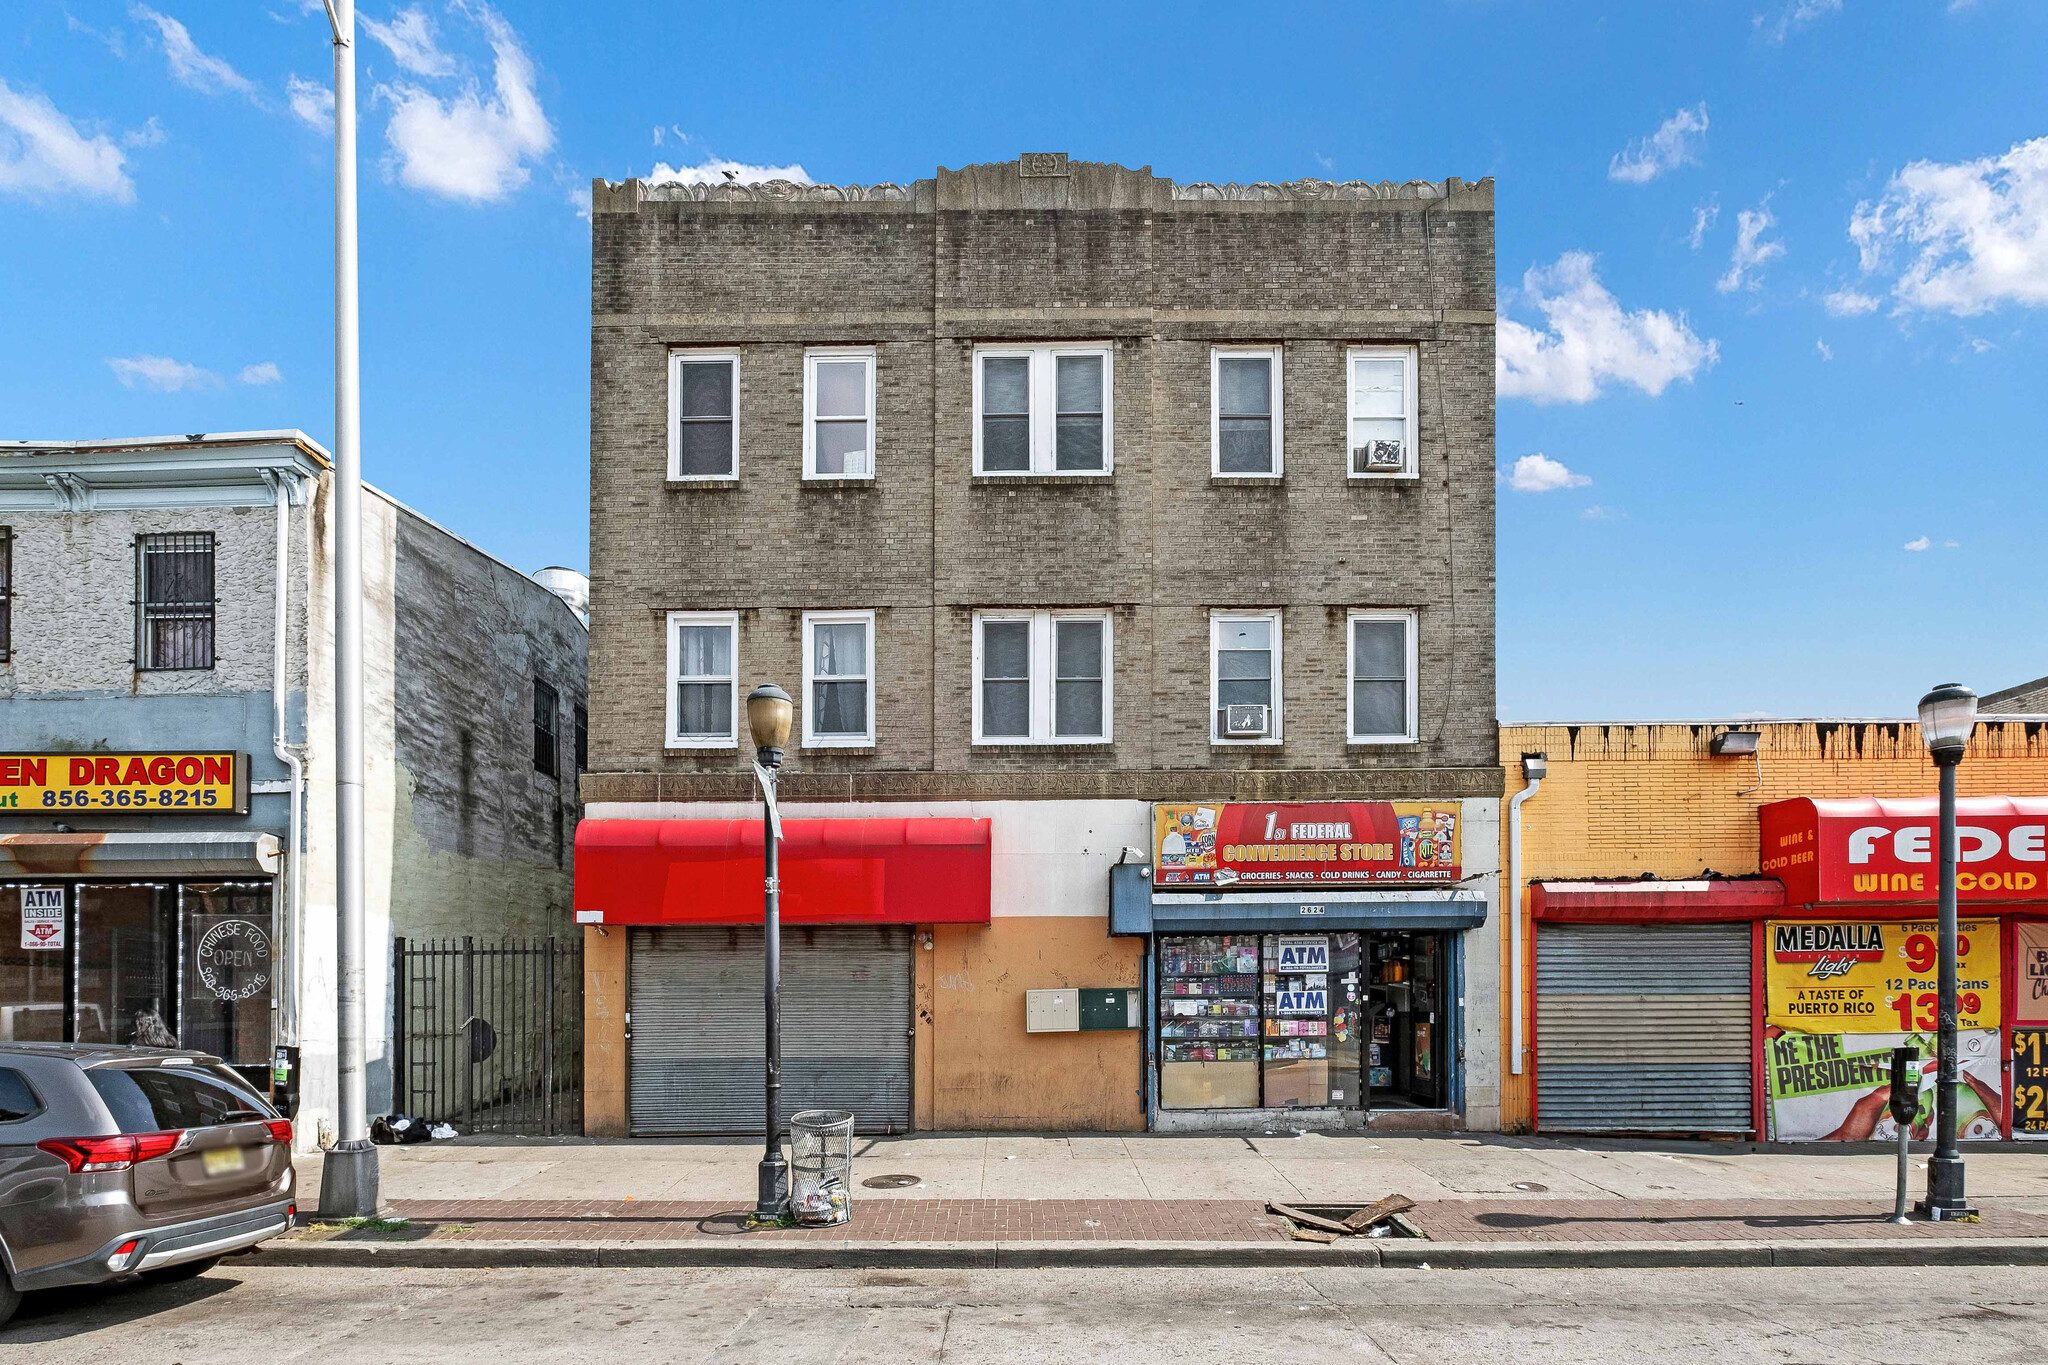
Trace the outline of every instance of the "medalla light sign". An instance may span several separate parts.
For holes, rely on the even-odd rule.
[[[1799,799],[1766,804],[1760,811],[1761,872],[1784,881],[1789,903],[1902,902],[1933,901],[1937,895],[1938,809],[1935,798]],[[2048,798],[1977,797],[1958,800],[1958,896],[1966,901],[2039,900],[2048,890]]]
[[[91,753],[0,754],[0,811],[88,811],[184,814],[246,814],[248,809],[247,755],[235,753]]]

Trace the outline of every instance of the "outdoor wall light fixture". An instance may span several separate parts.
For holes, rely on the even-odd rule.
[[[1710,753],[1716,756],[1751,756],[1759,752],[1760,732],[1752,730],[1729,730],[1713,737],[1710,743]]]

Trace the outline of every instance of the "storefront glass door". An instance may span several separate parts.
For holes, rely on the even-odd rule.
[[[1159,1017],[1159,1104],[1169,1109],[1444,1107],[1449,1092],[1445,1076],[1444,934],[1335,932],[1326,934],[1162,936],[1157,940]]]
[[[180,925],[182,930],[182,1001],[180,1038],[183,1046],[219,1055],[231,1065],[259,1065],[267,1060],[270,1046],[271,1007],[275,969],[270,883],[193,884],[179,886]]]
[[[78,981],[74,1039],[80,1042],[162,1047],[178,1046],[174,1031],[177,948],[174,887],[168,884],[80,885],[76,887]]]
[[[69,921],[68,902],[63,885],[27,886],[17,884],[0,887],[0,1041],[61,1041],[65,1038],[64,985],[68,964]]]

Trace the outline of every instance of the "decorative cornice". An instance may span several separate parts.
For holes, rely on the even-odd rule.
[[[639,183],[642,202],[777,203],[806,202],[906,202],[914,199],[914,187],[885,182],[868,185],[801,184],[779,179],[753,183],[685,184],[677,182],[656,183],[628,181],[624,184]],[[619,189],[619,183],[605,182],[609,188]]]
[[[1208,182],[1174,183],[1171,198],[1176,201],[1314,201],[1423,200],[1444,199],[1466,183],[1454,178],[1441,183],[1423,180],[1367,182],[1363,181],[1338,182],[1304,178],[1287,182],[1260,182],[1218,185]],[[1490,178],[1476,183],[1490,187]]]
[[[871,800],[1135,799],[1148,801],[1499,798],[1506,784],[1503,767],[1462,768],[1094,771],[1074,770],[963,772],[888,771],[868,773],[784,772],[777,782],[783,799],[854,801]],[[754,789],[751,773],[585,772],[579,782],[583,802],[747,801]]]

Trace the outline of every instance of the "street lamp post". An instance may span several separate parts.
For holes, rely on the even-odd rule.
[[[756,750],[754,769],[764,797],[764,1006],[765,1040],[764,1153],[758,1169],[757,1205],[753,1217],[756,1223],[779,1222],[787,1208],[790,1175],[781,1145],[779,990],[780,952],[779,894],[779,847],[781,824],[776,798],[776,774],[781,765],[792,722],[792,701],[786,692],[770,682],[757,686],[747,697],[748,724]]]
[[[1977,697],[1968,687],[1951,683],[1936,686],[1918,704],[1922,737],[1939,772],[1938,973],[1938,1043],[1936,1149],[1928,1164],[1927,1195],[1916,1210],[1931,1220],[1946,1221],[1975,1215],[1965,1199],[1965,1169],[1957,1145],[1957,1097],[1958,1075],[1957,1003],[1958,952],[1956,771],[1975,725]]]

